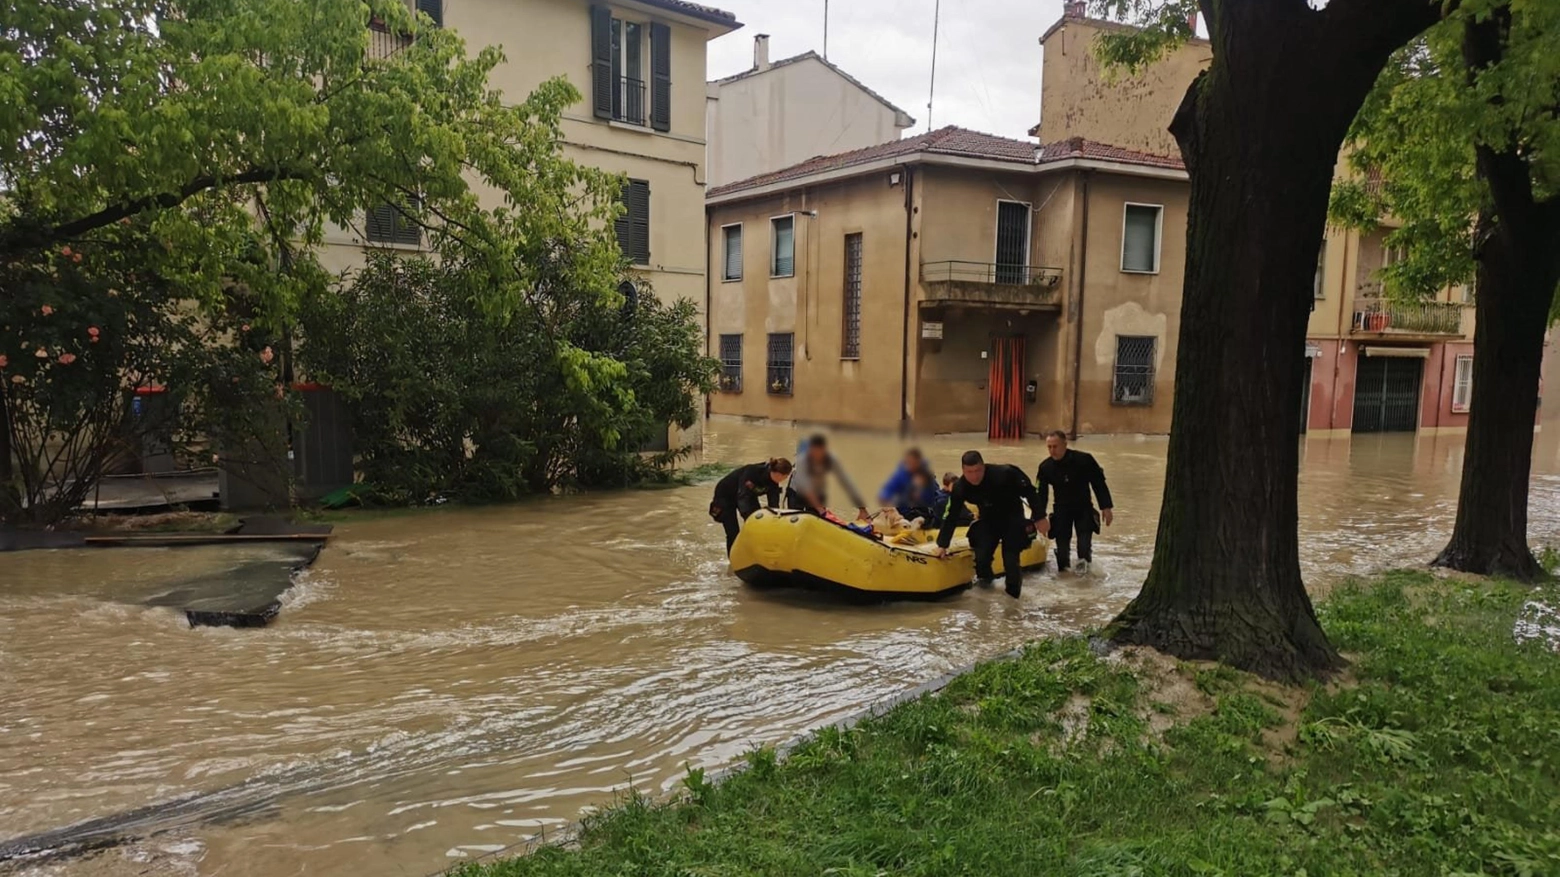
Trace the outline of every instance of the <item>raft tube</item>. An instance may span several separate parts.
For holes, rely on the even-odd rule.
[[[878,540],[808,513],[764,510],[756,513],[746,520],[729,556],[734,573],[746,584],[761,588],[800,588],[834,592],[854,598],[872,600],[944,598],[968,588],[974,576],[974,558],[967,541],[967,528],[957,529],[947,557],[934,557],[935,530],[901,534],[899,545],[892,539]],[[1048,541],[1035,537],[1021,555],[1024,569],[1040,568],[1047,558]],[[994,571],[1001,577],[1003,570],[1000,554],[994,560]]]

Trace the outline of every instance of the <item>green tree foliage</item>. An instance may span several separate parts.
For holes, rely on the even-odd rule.
[[[6,295],[0,299],[0,418],[17,461],[12,484],[0,484],[0,521],[47,526],[67,515],[92,493],[101,475],[133,466],[148,443],[180,455],[200,449],[206,456],[252,430],[260,418],[281,416],[279,363],[274,345],[252,326],[218,312],[205,316],[181,305],[166,279],[144,274],[136,250],[90,246],[84,251],[65,246],[44,266],[0,267]]]
[[[163,245],[145,254],[153,269],[186,296],[215,302],[227,283],[239,282],[261,298],[265,319],[279,319],[304,285],[319,283],[302,250],[293,271],[276,272],[279,243],[318,244],[327,225],[358,227],[366,207],[396,203],[409,221],[427,226],[432,247],[484,262],[498,283],[480,297],[490,312],[503,313],[531,283],[529,241],[568,239],[611,217],[612,178],[564,159],[557,149],[559,113],[579,96],[563,79],[549,82],[511,106],[487,82],[503,55],[492,46],[468,57],[463,41],[390,0],[15,0],[0,28],[0,218],[0,262],[42,259],[61,246],[112,240],[119,224],[127,221]],[[500,195],[502,206],[485,210],[473,182]],[[254,234],[257,216],[266,233]]]
[[[363,477],[393,501],[419,501],[434,493],[452,493],[469,500],[501,500],[568,486],[622,486],[677,454],[645,462],[635,450],[672,422],[686,428],[697,419],[696,394],[712,390],[716,364],[702,355],[702,334],[691,302],[663,305],[646,291],[633,303],[612,292],[574,283],[580,252],[557,245],[548,261],[530,266],[540,280],[503,324],[487,318],[472,293],[489,281],[476,267],[422,260],[378,258],[342,288],[307,298],[302,310],[303,366],[345,395],[354,426],[354,440]]]
[[[1348,139],[1348,163],[1355,173],[1334,187],[1331,208],[1333,219],[1357,228],[1373,229],[1389,216],[1398,224],[1387,236],[1387,245],[1400,248],[1403,257],[1381,271],[1386,292],[1398,298],[1427,297],[1448,286],[1473,282],[1482,234],[1477,218],[1482,214],[1494,221],[1496,208],[1488,180],[1479,176],[1477,148],[1513,149],[1527,171],[1536,200],[1543,201],[1560,192],[1560,4],[1531,0],[1469,0],[1451,17],[1396,54],[1355,120]],[[1468,23],[1487,19],[1499,10],[1511,18],[1500,61],[1471,73],[1463,54]]]

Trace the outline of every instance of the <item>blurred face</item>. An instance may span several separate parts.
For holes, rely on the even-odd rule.
[[[823,445],[813,444],[809,446],[807,454],[809,461],[814,464],[820,464],[824,462],[828,455],[828,448]]]
[[[910,451],[905,454],[903,461],[905,468],[913,472],[924,468],[924,460],[920,454],[914,451]]]
[[[971,485],[979,485],[983,480],[986,469],[985,463],[971,465],[966,465],[962,467],[963,478]]]
[[[782,485],[789,476],[780,472],[772,469],[769,474],[772,481],[777,485]]]
[[[1067,450],[1067,442],[1063,439],[1053,436],[1048,436],[1046,441],[1048,452],[1050,457],[1057,460],[1061,459]]]

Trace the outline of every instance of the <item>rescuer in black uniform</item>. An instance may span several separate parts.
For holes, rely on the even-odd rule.
[[[758,510],[760,496],[764,497],[767,506],[772,509],[780,507],[781,485],[792,472],[792,464],[786,458],[773,458],[766,462],[757,463],[735,469],[717,482],[709,510],[710,516],[724,526],[728,556],[740,530],[740,522]]]
[[[1076,531],[1079,557],[1078,573],[1086,574],[1092,561],[1092,535],[1100,530],[1100,518],[1106,526],[1113,522],[1113,504],[1102,467],[1090,453],[1068,449],[1066,433],[1058,430],[1046,435],[1048,457],[1039,464],[1036,480],[1039,497],[1039,506],[1043,511],[1050,489],[1055,491],[1054,508],[1049,520],[1049,534],[1056,542],[1057,567],[1059,571],[1069,569],[1070,538]],[[1091,487],[1101,510],[1097,517],[1090,495]]]
[[[1002,464],[987,465],[978,451],[968,451],[961,458],[963,476],[955,482],[950,493],[951,508],[958,509],[968,502],[978,508],[978,519],[969,528],[969,542],[974,553],[976,577],[985,582],[994,578],[992,563],[999,545],[1002,552],[1007,595],[1018,599],[1022,586],[1021,553],[1029,543],[1036,523],[1043,513],[1033,484],[1019,467]],[[943,521],[937,540],[937,556],[945,556],[957,523],[955,516],[950,515]],[[1024,505],[1026,500],[1030,506],[1027,515]]]

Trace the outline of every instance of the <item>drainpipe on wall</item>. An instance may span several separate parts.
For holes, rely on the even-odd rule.
[[[1074,358],[1073,363],[1073,383],[1072,420],[1069,431],[1072,438],[1077,439],[1079,430],[1079,412],[1083,331],[1083,305],[1086,275],[1089,207],[1089,187],[1092,171],[1085,170],[1082,177],[1082,206],[1080,248],[1080,254],[1078,262],[1078,293],[1076,299]]]
[[[706,205],[704,228],[705,254],[705,284],[704,311],[706,356],[714,355],[712,348],[712,275],[713,261],[711,255],[709,228],[712,210]],[[712,394],[704,394],[704,410],[705,428],[712,409],[711,400]],[[701,429],[700,443],[702,447],[704,429]],[[724,262],[724,251],[722,257]]]
[[[904,187],[905,222],[905,260],[902,315],[901,396],[901,407],[900,428],[901,435],[908,433],[910,424],[908,405],[909,337],[913,299],[912,290],[913,184],[913,169],[906,165],[899,165]]]

